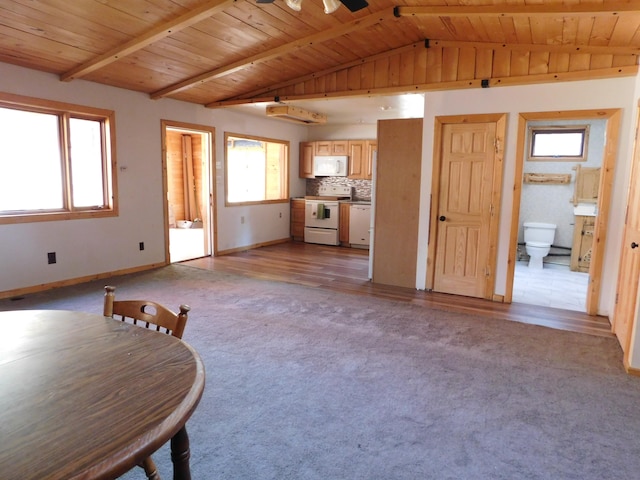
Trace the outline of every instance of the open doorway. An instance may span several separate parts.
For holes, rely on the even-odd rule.
[[[162,134],[166,200],[165,208],[166,240],[166,254],[170,263],[178,262],[213,255],[215,251],[215,211],[213,203],[215,170],[214,150],[215,129],[209,127],[162,120]]]
[[[603,259],[619,122],[619,109],[593,111],[551,112],[524,113],[520,115],[516,159],[516,168],[507,289],[505,301],[541,305],[585,312],[591,315],[597,315]],[[587,129],[584,156],[558,155],[535,158],[531,150],[533,131],[561,133],[564,128],[566,133]],[[554,236],[549,249],[544,249],[544,262],[536,268],[529,267],[536,253],[529,252],[524,236],[526,227],[538,229],[553,227]],[[531,237],[532,250],[540,250],[544,241]],[[592,192],[586,199],[583,190]]]

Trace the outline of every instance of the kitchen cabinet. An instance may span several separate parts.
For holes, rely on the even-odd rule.
[[[293,240],[302,241],[304,240],[305,212],[305,199],[291,199],[290,206],[290,233]]]
[[[365,179],[373,179],[373,160],[377,153],[377,140],[368,140],[365,142],[366,150],[366,162],[365,175]]]
[[[355,179],[363,179],[366,175],[366,149],[364,140],[353,140],[349,142],[349,169],[348,178]]]
[[[372,173],[374,152],[377,152],[377,142],[374,140],[353,140],[349,142],[349,173],[348,178],[355,179],[372,179]]]
[[[313,169],[313,159],[315,152],[315,142],[300,142],[299,161],[299,178],[314,178]]]
[[[345,202],[340,203],[339,218],[339,240],[340,244],[347,245],[349,244],[349,235],[350,213],[350,204]]]
[[[590,267],[590,263],[592,252],[594,230],[595,220],[595,216],[574,216],[575,220],[573,243],[571,252],[570,271],[588,272]]]
[[[315,154],[320,156],[325,155],[349,155],[348,150],[349,140],[335,140],[331,141],[315,141]]]

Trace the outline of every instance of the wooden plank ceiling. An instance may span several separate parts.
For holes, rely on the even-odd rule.
[[[322,0],[303,0],[301,12],[292,11],[282,0],[266,3],[244,0],[3,0],[0,9],[0,61],[57,74],[62,81],[72,82],[81,79],[147,93],[152,98],[172,98],[213,107],[267,101],[356,96],[576,80],[636,75],[640,48],[640,1],[588,0],[369,0],[369,7],[352,13],[342,5],[334,14],[324,14]]]

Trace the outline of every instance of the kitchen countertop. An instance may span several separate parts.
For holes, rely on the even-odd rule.
[[[291,200],[307,200],[305,199],[317,200],[338,201],[341,203],[348,203],[354,205],[371,205],[371,200],[355,200],[345,199],[341,197],[325,196],[300,196],[298,197],[292,197]]]

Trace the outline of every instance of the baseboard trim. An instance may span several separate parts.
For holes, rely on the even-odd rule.
[[[623,364],[626,371],[629,375],[640,377],[640,369],[632,367],[629,365],[627,355],[624,356]]]
[[[121,275],[129,274],[161,267],[167,265],[167,262],[158,263],[129,268],[120,270],[107,272],[55,282],[0,292],[0,299],[11,298],[48,290],[55,288],[80,284],[95,280]]]
[[[239,247],[231,249],[223,250],[216,252],[216,256],[222,256],[249,250],[266,246],[269,246],[283,243],[287,243],[291,241],[291,237],[285,237],[287,238],[264,242],[258,243],[246,246]]]

